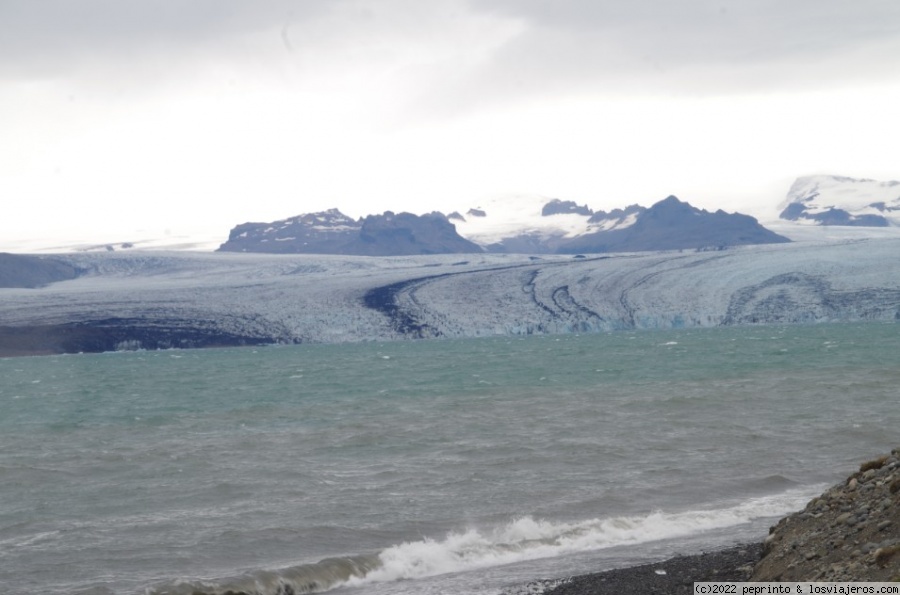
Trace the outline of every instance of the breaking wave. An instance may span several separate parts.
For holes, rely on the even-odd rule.
[[[750,522],[756,519],[780,516],[801,508],[813,496],[821,492],[822,485],[813,488],[793,489],[777,495],[754,498],[727,508],[669,513],[657,511],[641,516],[625,516],[569,522],[554,522],[523,517],[490,531],[471,529],[446,535],[442,540],[426,539],[399,544],[372,555],[329,559],[274,571],[259,571],[240,577],[218,581],[181,581],[146,591],[148,595],[295,595],[324,592],[342,586],[361,586],[369,583],[421,578],[619,546],[687,536]]]

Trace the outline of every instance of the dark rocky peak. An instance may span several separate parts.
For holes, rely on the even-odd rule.
[[[590,217],[594,212],[586,205],[578,205],[573,201],[563,201],[559,199],[553,199],[543,206],[541,214],[543,217],[561,214],[576,214]]]
[[[468,210],[466,214],[472,217],[486,217],[487,213],[483,210],[474,208],[472,208]]]
[[[900,205],[894,206],[890,206],[884,201],[880,201],[869,204],[869,206],[876,209],[881,212],[891,213],[896,211],[900,211]]]
[[[707,212],[696,208],[685,202],[681,201],[673,195],[671,195],[653,205],[645,212],[645,217],[667,219],[699,216],[700,215]]]
[[[228,241],[220,246],[219,251],[287,253],[342,253],[342,246],[358,234],[361,226],[358,222],[336,209],[298,215],[293,217],[268,223],[252,222],[238,225],[230,231]]]
[[[632,215],[642,213],[646,211],[646,208],[636,204],[632,204],[624,209],[616,208],[609,212],[602,211],[597,211],[590,217],[589,222],[592,223],[598,223],[604,221],[616,219],[624,219]]]
[[[447,216],[448,220],[453,221],[457,221],[464,222],[466,221],[465,217],[458,212],[454,211]]]
[[[729,214],[720,210],[714,213],[698,209],[670,195],[638,215],[633,225],[624,228],[598,231],[572,239],[560,248],[560,252],[618,252],[656,250],[721,248],[740,245],[789,242],[789,240],[762,227],[755,218],[740,214]]]
[[[681,201],[676,196],[670,196],[665,199],[654,204],[636,222],[644,226],[666,228],[678,227],[685,229],[721,226],[724,228],[745,226],[749,228],[756,228],[763,229],[754,217],[738,213],[730,214],[720,209],[712,213],[708,211],[694,207],[688,203]]]
[[[352,253],[372,255],[395,255],[482,252],[479,246],[459,236],[455,227],[446,216],[439,212],[428,213],[419,216],[406,212],[395,214],[389,210],[381,215],[371,215],[363,218],[358,240],[351,244]]]

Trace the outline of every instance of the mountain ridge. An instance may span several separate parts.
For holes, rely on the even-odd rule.
[[[555,253],[561,245],[578,236],[602,230],[623,229],[632,225],[647,208],[636,204],[607,211],[591,209],[587,204],[534,194],[488,196],[477,203],[455,204],[446,214],[434,212],[454,225],[459,236],[480,247],[466,246],[466,250],[530,254]],[[900,182],[834,175],[812,175],[796,178],[783,198],[764,213],[757,209],[752,212],[766,228],[795,241],[815,241],[823,239],[881,238],[900,235]],[[261,225],[260,233],[276,223],[246,223],[232,228],[232,237],[220,232],[224,227],[210,219],[186,229],[180,220],[177,228],[127,230],[113,227],[88,234],[82,230],[67,237],[0,237],[0,252],[23,254],[53,254],[91,252],[195,251],[204,252],[218,250],[225,243],[239,251],[254,251],[248,238],[234,237]],[[352,234],[343,236],[348,230],[319,228],[315,239],[320,245],[317,253],[342,253],[341,246],[350,242]],[[286,247],[297,235],[286,234],[263,241],[264,235],[255,240],[271,246],[265,251],[275,253],[303,253]],[[332,223],[360,230],[364,217],[355,220],[334,208],[306,215],[333,215],[340,220]],[[327,250],[321,243],[330,234],[336,244]],[[297,217],[280,220],[284,224]],[[707,248],[716,242],[707,241]]]
[[[721,210],[711,213],[696,208],[672,195],[648,208],[635,205],[609,212],[597,211],[571,201],[552,199],[530,213],[522,213],[512,222],[492,219],[489,208],[471,208],[463,216],[457,210],[448,215],[438,212],[419,215],[387,211],[381,215],[370,215],[355,221],[336,209],[300,215],[271,223],[243,223],[231,230],[228,241],[220,246],[219,252],[299,253],[386,256],[422,254],[495,252],[500,253],[569,254],[582,251],[594,253],[680,249],[706,249],[752,244],[782,243],[791,241],[762,227],[755,218],[737,213],[728,214]]]

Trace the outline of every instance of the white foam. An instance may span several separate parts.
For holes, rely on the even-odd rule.
[[[809,499],[822,491],[825,486],[815,486],[811,488],[790,490],[781,494],[750,499],[731,507],[671,513],[655,511],[647,515],[597,518],[575,522],[554,522],[524,517],[487,533],[476,529],[448,534],[443,540],[425,539],[393,546],[380,553],[381,566],[361,578],[351,578],[348,583],[354,586],[370,583],[420,578],[613,547],[688,536],[747,523],[757,519],[781,516],[801,508]]]

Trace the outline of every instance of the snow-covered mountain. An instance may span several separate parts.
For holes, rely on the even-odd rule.
[[[500,195],[477,202],[450,204],[444,212],[421,215],[388,212],[354,220],[335,209],[302,215],[268,223],[242,223],[228,232],[211,222],[194,222],[194,228],[162,229],[129,230],[113,227],[87,233],[74,228],[71,235],[40,238],[3,236],[0,240],[0,251],[24,254],[50,254],[76,252],[211,251],[224,246],[226,250],[271,252],[275,253],[402,254],[479,251],[538,254],[555,253],[578,238],[602,232],[618,232],[609,237],[634,237],[634,232],[622,233],[640,220],[649,207],[634,205],[605,212],[572,201],[538,195]],[[762,221],[766,228],[795,241],[868,237],[889,237],[900,233],[900,183],[835,176],[798,177],[778,209],[782,215]],[[736,245],[727,239],[702,237],[702,246]],[[367,218],[374,235],[361,232]],[[627,249],[618,241],[596,243]],[[428,239],[441,235],[436,245],[428,246]],[[564,251],[589,251],[597,248],[572,248]],[[647,244],[632,239],[628,243]]]
[[[571,201],[530,197],[500,199],[448,215],[435,212],[419,216],[408,213],[373,215],[354,221],[336,209],[303,215],[269,223],[244,223],[233,228],[221,251],[242,252],[366,255],[371,256],[482,252],[543,254],[587,252],[598,253],[675,249],[703,249],[790,241],[765,229],[754,218],[744,215],[702,211],[671,196],[647,208],[635,205],[609,212],[597,211]]]
[[[406,256],[375,258],[357,256],[202,253],[115,252],[56,255],[53,261],[78,273],[78,277],[35,288],[0,288],[0,355],[279,343],[321,343],[437,337],[505,336],[642,329],[869,320],[896,323],[900,318],[900,268],[896,267],[900,238],[833,242],[807,242],[746,246],[723,251],[647,252],[596,256],[493,254]]]
[[[603,211],[594,211],[586,205],[535,195],[516,195],[512,196],[497,196],[483,201],[473,208],[453,212],[448,217],[455,225],[460,235],[482,246],[489,252],[514,253],[554,253],[569,240],[593,232],[626,228],[633,224],[639,214],[647,209],[634,205],[607,213]]]
[[[794,182],[781,206],[780,218],[790,221],[822,225],[880,227],[900,226],[900,181],[881,181],[835,176],[818,175],[799,178]]]

